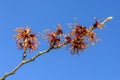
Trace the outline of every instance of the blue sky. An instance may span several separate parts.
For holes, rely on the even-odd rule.
[[[109,16],[113,16],[114,18],[106,24],[104,29],[102,30],[96,30],[97,34],[98,32],[98,36],[101,40],[100,42],[96,43],[96,45],[89,48],[82,53],[79,53],[82,55],[71,55],[69,50],[65,48],[50,51],[48,54],[43,55],[36,59],[36,61],[29,63],[25,65],[21,68],[13,75],[5,79],[8,80],[60,80],[120,80],[120,48],[119,44],[120,38],[119,34],[120,30],[119,24],[120,26],[120,1],[118,0],[0,0],[0,52],[0,76],[1,76],[6,72],[10,71],[11,70],[21,61],[22,55],[22,49],[21,51],[16,48],[16,44],[14,39],[13,38],[14,33],[11,31],[19,27],[24,27],[28,25],[32,28],[35,33],[40,32],[42,33],[45,29],[54,29],[57,23],[63,25],[63,29],[68,32],[68,26],[67,28],[68,23],[77,22],[88,27],[94,23],[94,21],[93,17],[104,18],[108,17]],[[46,49],[49,47],[46,42],[41,39],[39,39],[41,43],[38,50],[32,53],[28,54],[30,57],[34,55],[38,52]],[[75,21],[74,18],[78,18]]]

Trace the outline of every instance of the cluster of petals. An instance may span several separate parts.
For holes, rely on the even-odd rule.
[[[24,49],[25,50],[29,49],[29,51],[33,50],[32,51],[37,49],[38,44],[38,40],[36,34],[34,34],[32,33],[32,29],[28,28],[30,27],[27,27],[23,28],[18,28],[15,30],[13,31],[17,32],[16,36],[15,34],[14,37],[17,42],[18,48],[20,49]]]
[[[54,32],[50,31],[46,34],[44,35],[47,37],[50,47],[54,47],[55,46],[59,47],[60,45],[60,41],[63,33],[61,25],[57,25],[56,31]]]
[[[92,31],[89,31],[89,28],[88,28],[84,26],[78,25],[78,24],[73,26],[75,27],[69,32],[69,36],[68,36],[65,38],[67,41],[70,47],[72,55],[73,54],[79,53],[79,51],[83,51],[84,50],[92,43],[96,42],[98,39],[96,37],[96,33]]]
[[[67,42],[66,43],[66,44],[63,45],[69,44],[70,50],[71,48],[71,53],[74,54],[76,54],[80,52],[78,51],[83,51],[88,47],[90,47],[88,46],[92,44],[90,43],[95,43],[98,39],[96,37],[96,33],[92,31],[97,28],[102,28],[102,24],[99,23],[99,21],[96,21],[92,26],[91,28],[88,28],[84,26],[78,25],[80,24],[75,24],[72,29],[68,34],[69,35],[65,37],[64,35],[63,37],[63,31],[61,25],[57,25],[56,31],[50,31],[50,30],[44,35],[47,39],[51,48],[56,47],[58,47],[58,49],[61,45],[62,40]],[[15,30],[14,31],[18,33],[13,37],[16,39],[17,43],[19,49],[21,49],[28,50],[26,49],[32,50],[32,51],[37,49],[38,44],[38,40],[36,34],[34,34],[32,33],[32,29],[28,28],[30,27],[27,27],[23,28],[18,28]]]

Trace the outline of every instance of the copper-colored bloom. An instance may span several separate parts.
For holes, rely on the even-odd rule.
[[[62,28],[60,25],[58,25],[55,32],[50,31],[49,33],[45,34],[45,35],[47,38],[49,42],[50,46],[51,47],[55,46],[59,47],[60,45],[60,41],[63,33]]]
[[[71,45],[71,52],[72,54],[76,54],[77,52],[77,55],[79,51],[82,51],[88,47],[88,45],[85,41],[85,38],[81,39],[83,38],[74,38],[71,42],[70,47]]]
[[[85,27],[80,25],[75,25],[75,26],[71,32],[70,33],[71,36],[81,37],[86,36],[86,35],[88,31],[89,30]]]
[[[91,42],[94,43],[92,42],[96,42],[96,37],[95,32],[91,31],[89,31],[89,29],[84,26],[79,25],[75,25],[74,27],[69,34],[71,35],[67,37],[66,36],[66,40],[69,42],[71,49],[71,53],[74,54],[78,53],[79,51],[83,51],[84,50],[88,47]]]
[[[58,25],[56,29],[55,35],[59,35],[63,34],[62,28],[61,25]]]
[[[36,34],[34,34],[32,33],[32,29],[31,29],[28,27],[24,28],[18,28],[15,30],[14,31],[18,33],[15,35],[14,34],[14,38],[17,42],[18,48],[20,49],[24,49],[25,50],[29,49],[29,51],[33,50],[32,51],[37,49],[38,44],[38,40]]]
[[[93,32],[89,32],[88,35],[90,41],[95,42],[96,42],[96,37],[95,32],[91,31]]]

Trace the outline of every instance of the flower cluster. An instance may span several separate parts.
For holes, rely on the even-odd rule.
[[[91,31],[89,31],[89,29],[83,26],[76,24],[78,25],[74,25],[74,27],[71,31],[70,33],[69,31],[69,36],[66,37],[65,39],[66,39],[68,44],[70,44],[71,52],[73,54],[75,54],[79,52],[80,51],[82,51],[88,47],[91,42],[92,42],[92,43],[97,41],[96,37],[95,32]]]
[[[66,36],[64,40],[63,41],[65,40],[66,42],[67,43],[63,45],[69,44],[69,46],[71,49],[71,53],[74,54],[79,53],[77,52],[82,51],[86,49],[91,43],[95,43],[98,39],[96,37],[96,33],[92,31],[88,30],[90,29],[88,28],[87,27],[76,24],[75,26],[74,24],[74,28],[69,32],[69,36]],[[58,25],[56,31],[52,32],[54,31],[49,31],[44,35],[46,36],[48,41],[51,48],[55,46],[58,47],[60,47],[61,43],[61,39],[63,38],[62,35],[63,33],[61,25]],[[95,24],[93,24],[94,27],[98,28],[100,27],[96,27],[100,24],[98,22],[96,23],[95,21]]]
[[[45,36],[44,34],[45,38],[47,38],[48,42],[49,42],[50,48],[59,48],[64,45],[69,44],[70,50],[71,48],[71,53],[74,54],[79,53],[79,51],[83,51],[90,45],[98,41],[98,39],[96,37],[96,33],[92,31],[97,28],[102,28],[102,27],[105,23],[108,20],[105,20],[105,21],[101,23],[97,20],[90,28],[88,28],[84,26],[82,26],[78,24],[73,25],[73,26],[72,30],[68,33],[68,36],[63,36],[63,31],[61,25],[57,25],[56,31],[50,31],[50,30],[46,32]],[[38,40],[36,34],[33,34],[31,29],[28,27],[24,28],[18,28],[15,30],[14,31],[18,33],[14,36],[15,40],[17,40],[17,44],[19,49],[24,49],[25,52],[27,49],[31,51],[32,49],[32,51],[37,49],[38,44]]]
[[[32,29],[31,29],[28,27],[24,28],[18,28],[15,30],[13,31],[17,32],[16,36],[15,34],[14,37],[17,42],[18,48],[20,49],[24,49],[25,52],[27,49],[30,51],[36,50],[38,45],[38,40],[36,34],[34,34],[32,33]]]
[[[59,47],[60,45],[60,41],[63,33],[61,25],[57,25],[56,31],[54,32],[50,31],[46,34],[45,35],[47,38],[49,42],[50,47],[54,47],[55,46]]]

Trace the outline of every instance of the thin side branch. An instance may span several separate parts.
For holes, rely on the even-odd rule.
[[[25,60],[26,56],[27,56],[26,53],[26,49],[25,47],[23,55],[23,59],[21,60]]]
[[[37,54],[30,59],[28,60],[22,60],[22,62],[19,62],[21,63],[17,65],[12,71],[8,72],[6,74],[5,73],[1,79],[0,77],[0,80],[5,80],[5,78],[11,75],[15,74],[16,71],[25,64],[29,62],[30,62],[34,61],[37,57],[50,51],[52,48],[50,48],[42,52],[37,53]]]
[[[37,60],[37,57],[41,56],[43,54],[48,53],[50,50],[55,49],[63,47],[62,46],[67,44],[68,43],[64,40],[62,44],[58,47],[57,46],[53,46],[53,47],[46,50],[38,53],[34,56],[31,58],[27,60],[23,59],[12,71],[6,73],[6,75],[5,73],[1,79],[0,77],[0,80],[5,80],[6,78],[7,77],[11,75],[15,74],[15,72],[25,64],[26,64],[35,60],[36,58]],[[112,17],[110,17],[106,18],[103,22],[99,23],[103,25],[102,26],[108,21],[112,19]],[[89,29],[89,31],[91,31],[95,29],[94,26],[91,26]],[[26,53],[27,52],[23,53],[26,54]]]
[[[31,58],[27,60],[25,60],[25,63],[31,62],[35,60],[35,59],[43,54],[48,53],[50,50],[55,49],[63,47],[62,46],[67,44],[68,43],[64,40],[60,46],[59,47],[55,46],[53,46],[53,47],[46,50],[42,52],[37,53],[36,55]]]
[[[113,17],[111,16],[109,17],[107,17],[104,21],[100,23],[102,27],[103,26],[104,26],[107,21],[108,23],[108,21],[113,19]],[[94,25],[93,27],[92,25],[89,29],[89,31],[91,31],[95,29]]]
[[[18,66],[14,68],[11,72],[7,72],[1,79],[0,77],[0,80],[5,80],[6,77],[11,75],[15,74],[16,71],[24,64],[23,61],[19,64],[18,65]]]

